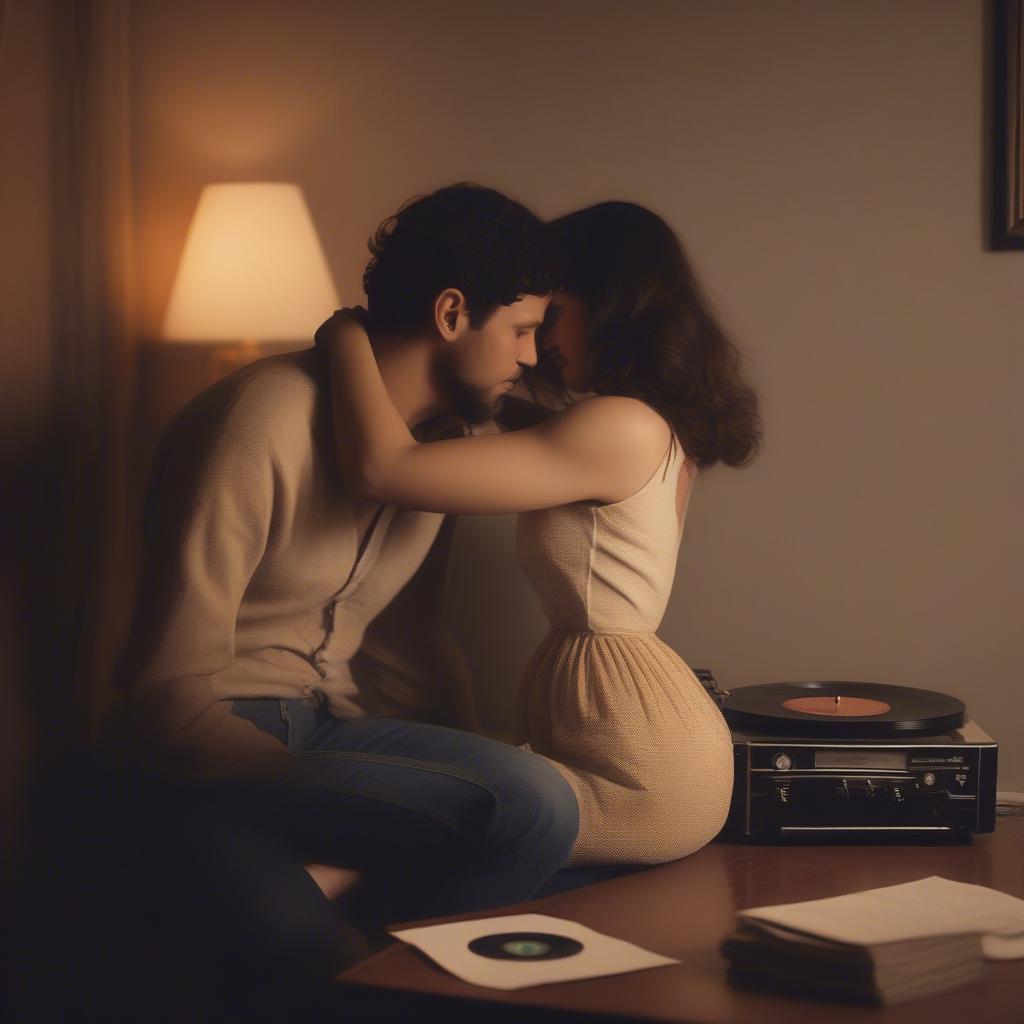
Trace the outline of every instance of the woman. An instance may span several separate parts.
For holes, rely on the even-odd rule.
[[[568,864],[659,863],[688,855],[712,840],[725,821],[732,792],[732,743],[723,716],[684,661],[655,635],[670,594],[689,499],[698,471],[720,462],[740,467],[756,454],[761,428],[755,393],[742,379],[739,354],[715,321],[675,234],[659,217],[635,204],[608,201],[552,222],[565,284],[553,295],[540,336],[545,358],[531,375],[534,384],[585,395],[530,428],[494,435],[417,443],[387,396],[365,329],[356,317],[341,315],[328,343],[339,456],[346,479],[364,499],[439,512],[518,513],[518,554],[552,625],[526,670],[520,701],[522,746],[549,759],[573,787],[580,807],[580,830]]]

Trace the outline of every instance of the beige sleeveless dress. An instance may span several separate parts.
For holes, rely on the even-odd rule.
[[[683,530],[675,509],[679,472],[692,476],[685,499],[688,505],[694,473],[673,433],[667,453],[648,482],[629,498],[609,504],[586,501],[518,515],[518,558],[536,590],[551,626],[525,671],[520,698],[520,738],[523,746],[549,759],[575,789],[582,823],[568,864],[576,866],[615,863],[654,864],[688,856],[713,839],[726,821],[733,785],[732,739],[722,714],[686,663],[655,634],[669,599]]]

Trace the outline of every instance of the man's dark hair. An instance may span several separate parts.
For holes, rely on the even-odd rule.
[[[420,330],[432,320],[432,306],[438,294],[446,288],[457,288],[465,294],[472,326],[478,329],[497,307],[514,303],[524,295],[546,295],[558,284],[545,224],[524,206],[494,190],[470,183],[457,183],[408,201],[397,213],[383,222],[369,241],[371,257],[362,278],[373,325],[386,330]]]

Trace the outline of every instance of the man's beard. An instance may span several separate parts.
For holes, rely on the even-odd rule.
[[[468,424],[475,425],[486,422],[494,417],[501,409],[503,402],[501,398],[493,399],[485,391],[466,383],[459,375],[458,359],[452,354],[447,354],[434,362],[435,383],[447,409]]]

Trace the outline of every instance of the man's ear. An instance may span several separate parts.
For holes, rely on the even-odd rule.
[[[468,308],[464,294],[459,289],[449,288],[439,293],[435,301],[434,310],[435,326],[444,341],[453,341],[460,337],[469,326],[469,315]]]

